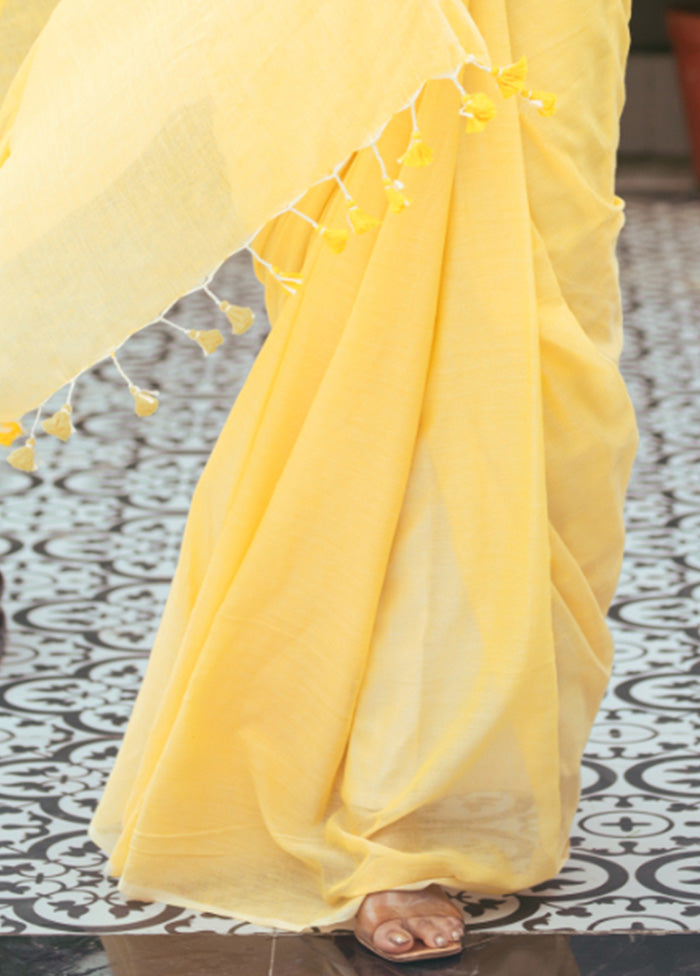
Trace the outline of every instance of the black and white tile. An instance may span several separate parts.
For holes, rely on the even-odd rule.
[[[0,934],[103,933],[252,933],[252,925],[160,904],[125,902],[104,872],[104,857],[86,838],[85,829],[127,721],[174,568],[189,500],[196,480],[267,331],[259,291],[245,258],[237,255],[220,271],[216,285],[223,297],[257,306],[260,324],[206,360],[197,346],[166,327],[155,327],[130,339],[121,359],[139,385],[163,390],[162,408],[145,422],[135,417],[121,379],[109,363],[100,365],[76,387],[76,435],[65,445],[39,439],[43,467],[29,475],[3,465],[0,474],[0,561],[6,581],[7,644],[0,672]],[[470,929],[510,932],[700,932],[700,389],[700,199],[677,192],[661,200],[632,194],[620,252],[628,323],[624,368],[638,411],[642,440],[628,501],[628,544],[621,585],[610,617],[618,646],[614,675],[587,750],[580,808],[573,830],[571,857],[557,878],[532,890],[498,898],[460,897]],[[212,304],[194,294],[179,304],[172,317],[190,327],[212,327]]]

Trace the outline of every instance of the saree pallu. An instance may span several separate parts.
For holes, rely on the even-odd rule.
[[[238,398],[195,491],[175,577],[143,683],[115,766],[90,828],[127,897],[169,902],[296,930],[348,920],[368,891],[439,884],[483,894],[518,890],[555,876],[568,854],[568,833],[578,800],[580,758],[609,675],[613,648],[605,619],[622,560],[624,495],[636,445],[634,415],[617,365],[622,339],[615,247],[624,214],[612,187],[630,12],[623,0],[552,4],[545,0],[462,0],[395,7],[397,37],[372,35],[391,8],[353,4],[368,33],[342,34],[344,3],[320,4],[331,65],[344,49],[354,91],[326,95],[358,110],[347,120],[306,117],[306,129],[269,137],[280,156],[260,159],[258,198],[249,199],[232,182],[212,240],[210,213],[201,217],[201,250],[173,239],[183,228],[153,216],[139,234],[128,169],[120,177],[128,229],[96,224],[110,238],[59,295],[38,294],[57,320],[80,304],[83,274],[97,321],[90,351],[41,333],[61,353],[5,398],[8,420],[105,348],[99,325],[130,311],[125,335],[157,312],[169,288],[187,290],[245,228],[257,228],[254,244],[273,327]],[[458,90],[447,75],[467,50],[504,65],[527,53],[531,76],[560,97],[552,120],[508,99],[482,133],[465,133]],[[283,208],[305,179],[308,190],[295,206],[322,226],[342,226],[349,194],[382,223],[334,255],[308,221]],[[292,58],[278,12],[303,5],[258,3],[248,23],[269,38],[260,61]],[[411,206],[391,213],[372,146],[343,153],[346,138],[361,146],[388,109],[395,113],[375,144],[393,179],[399,178]],[[115,297],[113,253],[137,259],[152,238],[163,244],[139,276],[121,267],[139,293]],[[415,107],[418,126],[435,159],[424,169],[399,164],[414,127],[405,101],[425,81]],[[96,218],[76,180],[54,240],[72,241],[71,212],[85,231]],[[209,158],[227,150],[224,129],[198,119],[193,109],[187,124],[203,126],[193,153]],[[83,13],[92,30],[125,29],[122,6],[94,2]],[[5,114],[19,120],[42,50],[33,48]],[[39,213],[12,267],[26,269],[47,246]],[[323,181],[305,156],[307,132],[343,179]],[[250,125],[259,141],[271,97],[250,89]],[[81,4],[63,0],[46,28],[57,40]],[[363,100],[361,66],[369,51],[383,79]],[[469,90],[496,88],[477,66],[466,65],[461,83]],[[270,268],[299,269],[303,285],[291,295]],[[8,150],[7,163],[35,138],[25,130]],[[177,3],[173,18],[214,5]],[[221,188],[197,186],[208,207]],[[393,44],[406,53],[390,72]],[[27,358],[15,338],[14,362]]]

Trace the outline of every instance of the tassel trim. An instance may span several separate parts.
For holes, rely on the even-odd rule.
[[[37,470],[38,465],[35,450],[36,441],[34,437],[29,437],[23,446],[14,450],[7,458],[7,462],[16,469],[25,472],[33,472]]]
[[[348,189],[336,171],[332,177],[337,183],[345,199],[347,206],[347,210],[346,219],[352,231],[357,234],[362,234],[367,232],[378,226],[381,222],[379,219],[374,217],[363,210],[359,206],[354,200]]]
[[[10,447],[17,438],[23,434],[23,429],[21,423],[17,422],[9,422],[7,423],[0,423],[0,446]]]
[[[434,152],[425,142],[419,128],[416,110],[416,100],[414,99],[409,106],[411,115],[412,129],[409,144],[403,155],[397,159],[400,165],[416,167],[423,167],[429,165],[434,160]]]
[[[66,442],[74,432],[71,420],[72,408],[70,403],[65,403],[61,408],[50,417],[42,422],[41,426],[44,431],[56,437],[63,442]]]
[[[557,105],[557,98],[554,93],[545,91],[522,91],[521,94],[524,99],[532,104],[543,117],[550,117],[555,113]]]
[[[466,133],[482,133],[497,113],[496,104],[486,92],[468,92],[459,81],[462,70],[469,65],[492,76],[504,100],[518,95],[545,117],[553,116],[557,105],[556,95],[548,91],[526,89],[528,66],[526,56],[506,66],[491,66],[470,55],[456,72],[446,77],[454,83],[460,94],[459,115],[465,119]],[[321,224],[297,208],[295,200],[279,213],[292,212],[313,225],[315,231],[332,253],[341,254],[347,246],[351,235],[368,233],[383,222],[360,207],[339,175],[341,164],[332,173],[317,182],[335,180],[343,193],[347,205],[346,218],[348,228],[331,227]],[[408,145],[397,161],[401,167],[424,168],[434,161],[433,149],[426,144],[418,124],[416,102],[422,90],[423,85],[406,107],[410,111],[412,127]],[[234,335],[242,335],[254,324],[255,316],[251,308],[231,303],[216,296],[209,286],[217,269],[192,291],[203,291],[227,319]],[[388,210],[398,215],[410,205],[402,180],[391,176],[377,146],[384,128],[366,144],[374,153],[379,164]],[[44,432],[64,442],[74,434],[71,398],[79,374],[70,381],[66,403],[40,424]],[[6,457],[7,462],[19,471],[34,472],[40,463],[36,453],[36,431],[43,407],[48,400],[39,406],[28,439]],[[152,416],[159,407],[159,392],[141,388],[130,380],[117,360],[115,351],[108,353],[132,395],[135,413],[140,417]],[[257,262],[269,272],[290,295],[296,295],[303,284],[303,276],[298,272],[279,268],[257,253],[251,245],[259,231],[243,245]],[[226,341],[218,328],[203,330],[187,329],[166,318],[164,312],[155,322],[162,322],[174,328],[199,345],[206,357],[213,353]],[[20,421],[0,423],[0,446],[10,447],[25,432]]]
[[[39,465],[39,460],[35,451],[36,441],[36,430],[40,420],[41,415],[43,408],[42,404],[37,410],[29,435],[24,444],[12,451],[6,459],[9,464],[17,470],[29,473],[36,471]],[[11,424],[12,427],[16,425]]]
[[[484,130],[488,122],[496,116],[496,106],[489,96],[484,93],[469,94],[465,92],[461,100],[461,107],[458,113],[466,119],[466,133],[476,133]]]
[[[205,356],[213,353],[224,341],[224,337],[218,329],[203,330],[187,329],[173,322],[162,315],[160,321],[183,334],[199,345]]]
[[[158,391],[149,391],[141,388],[132,382],[124,371],[119,362],[113,350],[110,355],[118,371],[126,383],[134,401],[134,410],[137,416],[142,417],[150,416],[156,412],[159,406]]]
[[[523,55],[518,62],[504,67],[495,67],[491,69],[491,74],[495,77],[500,91],[504,98],[508,98],[513,96],[522,92],[525,86],[528,68],[527,60]]]
[[[401,213],[404,209],[410,205],[410,201],[403,192],[404,186],[402,181],[390,177],[385,163],[375,142],[372,142],[371,147],[379,164],[382,176],[382,180],[389,208],[395,214]]]
[[[311,224],[316,232],[326,244],[333,253],[340,254],[345,248],[348,242],[350,234],[349,231],[343,228],[331,228],[321,224],[302,211],[298,210],[295,206],[290,206],[289,211],[295,214],[307,222]]]
[[[253,310],[247,307],[232,304],[227,301],[220,301],[218,305],[220,309],[226,316],[231,326],[233,335],[242,335],[253,325],[255,318]]]

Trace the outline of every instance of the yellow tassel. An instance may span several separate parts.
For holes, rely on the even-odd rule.
[[[360,209],[356,203],[352,202],[348,208],[348,218],[355,233],[360,234],[364,233],[379,225],[381,221]]]
[[[272,273],[279,279],[281,284],[290,292],[295,293],[301,285],[304,280],[300,274],[284,272],[279,267],[271,266]]]
[[[403,165],[417,167],[423,167],[428,165],[433,161],[434,157],[433,151],[424,141],[422,135],[419,130],[414,130],[411,135],[409,145],[403,156],[398,159],[398,162]]]
[[[5,446],[11,446],[15,439],[23,433],[23,429],[20,423],[16,422],[2,422],[0,425],[0,445]]]
[[[398,181],[393,181],[388,177],[383,180],[383,182],[390,210],[394,213],[401,213],[406,207],[410,205],[410,201],[406,197],[401,191],[401,187]]]
[[[317,231],[333,253],[340,254],[345,248],[349,238],[349,231],[342,229],[334,229],[319,225]]]
[[[492,68],[491,72],[496,78],[497,83],[502,94],[506,98],[510,97],[523,91],[528,70],[527,59],[523,56],[516,63],[503,67],[496,67]]]
[[[224,342],[224,338],[221,332],[217,329],[203,331],[197,330],[189,330],[187,333],[188,337],[196,341],[207,355],[213,352]]]
[[[556,109],[557,98],[554,93],[542,91],[523,91],[521,94],[536,107],[540,115],[547,117],[553,115]]]
[[[16,469],[27,472],[34,472],[37,468],[36,458],[34,448],[36,442],[34,438],[30,437],[23,446],[13,451],[7,458],[8,463]]]
[[[484,93],[462,95],[462,107],[459,113],[467,118],[466,131],[470,133],[482,132],[488,122],[496,115],[496,107],[492,100]]]
[[[70,404],[66,404],[55,413],[41,423],[42,428],[49,434],[55,436],[63,442],[67,441],[73,433],[73,427],[71,421],[72,408]]]
[[[251,308],[231,304],[225,300],[220,302],[219,307],[226,315],[232,327],[233,334],[239,335],[244,333],[250,328],[254,321],[255,315]]]
[[[158,409],[159,403],[158,398],[153,394],[132,385],[129,389],[134,399],[134,405],[136,414],[140,417],[144,417],[152,415]]]

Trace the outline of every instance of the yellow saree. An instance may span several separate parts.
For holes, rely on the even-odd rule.
[[[62,0],[18,69],[0,116],[0,298],[3,334],[0,419],[14,421],[162,311],[241,245],[253,248],[273,325],[195,491],[176,574],[134,714],[91,829],[127,897],[162,900],[297,930],[349,919],[366,893],[433,882],[484,894],[517,890],[555,875],[566,857],[568,831],[578,798],[580,758],[608,676],[613,648],[604,619],[619,573],[623,539],[622,506],[637,437],[631,407],[616,365],[622,337],[614,246],[624,217],[612,185],[630,14],[626,0],[552,4],[546,0],[255,0]],[[558,93],[557,113],[549,119],[549,90]]]

